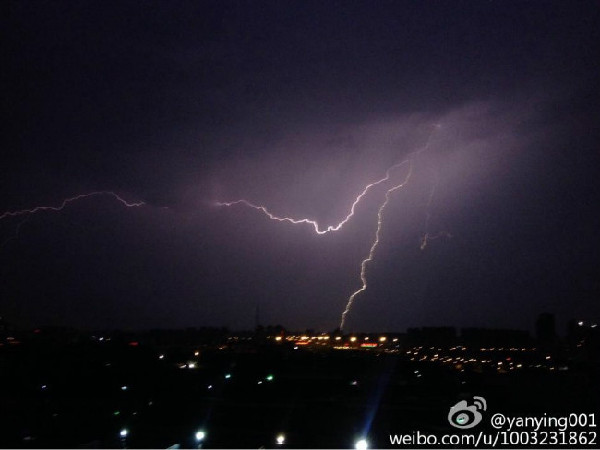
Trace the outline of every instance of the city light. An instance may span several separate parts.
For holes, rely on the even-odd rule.
[[[360,450],[367,450],[368,448],[368,442],[365,440],[367,439],[359,439],[355,444],[355,449]]]
[[[352,342],[354,342],[358,339],[357,338],[353,336],[353,337],[350,338],[351,343]]]
[[[225,374],[225,379],[230,379],[231,378],[231,374],[227,373],[229,374]]]
[[[279,434],[278,436],[277,434],[276,441],[277,445],[283,445],[285,441],[285,438],[284,434]]]
[[[204,440],[206,436],[206,434],[205,432],[200,430],[195,433],[195,438],[197,442],[200,442]]]
[[[122,429],[119,434],[120,434],[120,437],[123,438],[127,437],[128,433],[128,430],[126,429]]]

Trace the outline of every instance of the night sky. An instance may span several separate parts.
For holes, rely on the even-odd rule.
[[[383,178],[387,169],[417,151],[409,184],[392,194],[384,214],[379,247],[367,268],[368,288],[355,302],[346,322],[347,331],[404,331],[407,327],[444,325],[531,329],[539,312],[555,312],[561,334],[568,319],[600,317],[600,6],[599,2],[417,1],[3,1],[0,27],[2,52],[2,134],[0,212],[61,203],[66,197],[98,190],[114,191],[128,201],[147,202],[142,208],[127,208],[108,195],[74,201],[61,212],[43,212],[0,220],[0,315],[17,326],[61,325],[91,328],[217,326],[251,330],[260,304],[260,322],[298,329],[334,330],[350,294],[360,287],[359,266],[369,251],[377,225],[377,210],[391,184],[371,189],[356,208],[355,216],[339,232],[318,236],[310,226],[276,222],[245,206],[217,207],[214,202],[244,199],[265,206],[276,215],[315,219],[324,226],[338,224],[367,183]],[[420,250],[422,235],[445,233]],[[399,183],[406,174],[402,168],[391,172],[390,183]]]

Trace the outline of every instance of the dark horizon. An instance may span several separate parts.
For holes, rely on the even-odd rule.
[[[366,330],[342,330],[338,328],[328,329],[315,329],[310,327],[299,329],[291,329],[282,324],[260,324],[256,327],[232,329],[225,326],[213,325],[206,326],[204,325],[181,327],[127,328],[95,328],[65,325],[37,324],[33,326],[25,326],[7,321],[5,317],[0,317],[0,329],[7,335],[11,334],[16,335],[23,333],[40,333],[62,331],[93,335],[141,335],[156,332],[173,332],[178,333],[193,332],[217,332],[229,335],[241,334],[248,335],[272,332],[276,334],[278,329],[286,335],[308,334],[319,335],[325,334],[329,335],[338,334],[342,336],[363,335],[405,335],[423,330],[427,332],[438,330],[454,330],[457,339],[463,337],[463,331],[479,330],[495,332],[524,332],[533,339],[537,339],[537,322],[543,315],[550,315],[554,324],[552,328],[555,338],[562,340],[568,337],[573,327],[582,322],[585,329],[595,329],[600,320],[596,318],[556,318],[553,314],[545,312],[538,315],[529,328],[482,326],[475,324],[461,327],[450,324],[421,325],[413,324],[404,329]]]

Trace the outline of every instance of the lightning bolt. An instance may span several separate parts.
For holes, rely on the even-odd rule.
[[[316,234],[321,235],[338,231],[354,216],[356,207],[371,188],[389,181],[393,170],[405,165],[409,167],[406,175],[401,183],[393,186],[386,191],[385,199],[377,211],[377,226],[374,240],[366,257],[361,263],[360,278],[362,283],[361,287],[351,294],[341,315],[340,330],[344,327],[346,319],[356,297],[367,289],[367,279],[366,274],[367,266],[373,259],[380,240],[384,211],[390,200],[392,193],[404,187],[410,180],[413,170],[413,159],[422,152],[428,149],[434,132],[432,132],[423,147],[409,154],[406,159],[389,167],[382,178],[366,185],[353,202],[349,212],[339,223],[322,228],[316,220],[306,218],[298,219],[290,217],[281,217],[274,214],[262,205],[257,205],[247,200],[243,199],[227,202],[215,202],[215,206],[224,206],[229,207],[237,205],[244,205],[261,212],[271,220],[296,224],[308,224],[313,228]],[[428,224],[430,215],[429,208],[431,204],[437,183],[437,178],[427,204],[426,228]],[[425,248],[427,241],[440,236],[432,236],[426,231],[421,243],[421,249]],[[441,124],[434,124],[434,131],[441,128]]]
[[[288,222],[294,224],[310,224],[318,235],[323,235],[332,232],[338,231],[354,216],[356,207],[361,200],[368,192],[371,188],[389,180],[393,170],[403,165],[407,164],[410,160],[407,159],[390,167],[386,172],[384,177],[376,181],[370,183],[366,185],[362,192],[359,193],[352,205],[349,212],[344,219],[337,224],[328,226],[324,229],[320,229],[319,223],[315,220],[305,218],[303,219],[296,219],[289,217],[280,217],[273,214],[264,206],[260,205],[256,205],[246,200],[242,199],[230,202],[216,202],[216,206],[225,206],[229,207],[234,205],[243,204],[249,207],[260,211],[266,215],[269,219],[282,222]]]
[[[139,207],[145,205],[145,202],[136,202],[138,203],[128,202],[114,192],[110,191],[95,191],[93,192],[77,195],[63,200],[59,206],[37,206],[30,209],[25,209],[14,211],[9,211],[5,212],[0,215],[0,221],[7,218],[33,214],[45,211],[61,211],[71,203],[86,198],[96,196],[111,196],[127,207]]]
[[[385,209],[389,202],[392,193],[400,189],[406,185],[410,179],[413,167],[412,160],[407,160],[409,163],[409,169],[403,182],[387,190],[384,201],[379,208],[377,216],[377,226],[374,240],[370,248],[368,256],[361,262],[361,266],[360,277],[363,285],[353,293],[349,297],[345,308],[341,315],[340,330],[344,328],[346,317],[349,312],[356,297],[367,289],[367,281],[366,274],[367,264],[373,260],[375,252],[379,244],[381,231],[383,220],[383,214]]]
[[[411,162],[412,159],[429,148],[434,131],[441,128],[441,124],[433,124],[434,130],[429,136],[425,145],[417,150],[410,153],[406,159],[391,166],[386,171],[384,177],[376,181],[369,183],[365,187],[358,195],[353,202],[349,212],[344,219],[336,225],[331,225],[324,229],[321,229],[317,221],[308,218],[296,219],[289,217],[279,217],[272,213],[264,205],[257,205],[247,200],[243,199],[227,202],[215,202],[214,204],[220,207],[224,206],[229,207],[236,205],[242,204],[254,209],[260,211],[270,219],[275,221],[288,222],[294,224],[307,224],[311,225],[317,234],[322,235],[332,232],[338,231],[355,215],[355,209],[358,204],[371,188],[389,180],[393,170]],[[429,204],[431,203],[431,195],[430,197]]]
[[[425,233],[421,241],[420,249],[423,250],[427,247],[429,241],[438,239],[444,237],[449,239],[454,238],[452,234],[446,231],[441,231],[433,235],[429,233]]]

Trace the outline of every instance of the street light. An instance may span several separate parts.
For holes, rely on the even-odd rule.
[[[365,440],[367,439],[359,439],[355,444],[355,449],[360,450],[367,450],[368,448],[368,442]]]
[[[197,442],[200,442],[204,440],[206,436],[206,433],[203,431],[197,431],[195,434],[195,438]]]
[[[277,434],[276,441],[277,445],[283,445],[285,441],[285,438],[284,434],[279,434],[278,436]]]

